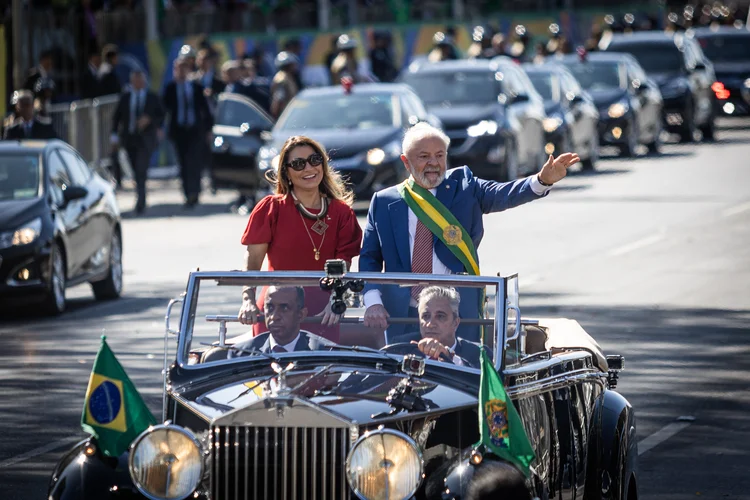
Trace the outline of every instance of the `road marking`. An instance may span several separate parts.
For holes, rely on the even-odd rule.
[[[669,439],[692,424],[692,421],[678,421],[676,422],[672,422],[656,432],[645,438],[638,443],[638,454],[639,456],[643,454]]]
[[[71,444],[75,441],[82,439],[80,436],[68,436],[67,438],[63,438],[45,445],[28,451],[0,462],[0,469],[8,467],[38,456],[55,450]]]
[[[722,217],[730,217],[741,213],[750,210],[750,202],[746,202],[739,205],[725,209],[722,213]]]
[[[664,238],[664,234],[656,234],[651,236],[640,239],[623,246],[617,248],[609,252],[609,256],[620,256],[633,251],[655,243],[660,241]]]

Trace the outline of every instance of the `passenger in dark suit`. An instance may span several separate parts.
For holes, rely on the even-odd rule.
[[[440,361],[450,361],[457,365],[475,368],[480,368],[480,346],[456,336],[456,331],[460,323],[459,311],[460,295],[454,288],[432,286],[422,290],[419,295],[418,307],[420,328],[420,332],[406,335],[399,338],[398,342],[410,342],[417,345],[420,351],[427,357]]]
[[[158,95],[146,88],[146,77],[142,70],[131,70],[130,77],[131,89],[123,93],[113,116],[112,133],[112,142],[115,147],[124,147],[130,160],[135,178],[137,189],[137,196],[136,213],[143,213],[146,207],[146,194],[147,174],[151,156],[158,146],[159,141],[157,132],[164,119],[164,110]]]
[[[167,85],[164,91],[163,100],[166,110],[169,114],[169,136],[173,143],[177,152],[186,204],[186,208],[192,208],[198,203],[201,186],[202,158],[205,158],[205,151],[208,146],[213,125],[213,118],[210,112],[208,103],[203,93],[203,87],[198,83],[187,79],[190,68],[186,58],[177,58],[173,65],[173,72],[174,80]]]
[[[16,102],[16,111],[17,121],[5,130],[3,139],[8,140],[39,139],[58,139],[50,120],[34,117],[34,96],[32,92],[28,90],[22,90],[15,93],[14,98]]]
[[[265,322],[269,332],[263,333],[248,341],[236,343],[234,347],[247,351],[259,351],[263,353],[279,353],[311,350],[309,346],[309,339],[306,333],[300,330],[301,321],[307,316],[307,309],[305,305],[305,294],[302,287],[272,287],[268,288],[265,298],[264,309]],[[228,357],[230,358],[249,355],[250,353],[238,351],[230,351]]]

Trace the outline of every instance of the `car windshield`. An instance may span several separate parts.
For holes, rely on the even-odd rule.
[[[529,72],[528,75],[537,92],[541,95],[544,100],[551,100],[559,102],[560,98],[560,91],[558,77],[551,73],[535,72]]]
[[[674,45],[618,44],[609,50],[617,52],[629,53],[634,56],[645,71],[650,74],[657,73],[679,73],[683,67],[683,58],[678,48]]]
[[[502,75],[492,71],[455,72],[438,73],[410,74],[404,78],[404,82],[411,86],[427,105],[443,103],[460,104],[483,104],[497,102],[498,96],[501,92],[501,83]]]
[[[356,94],[356,87],[350,95],[337,95],[296,98],[290,103],[277,124],[276,130],[290,130],[323,128],[328,129],[365,129],[400,126],[398,116],[394,112],[396,97],[390,94]]]
[[[750,61],[750,33],[738,35],[724,36],[714,35],[700,38],[699,42],[705,54],[711,61],[717,62]]]
[[[241,272],[213,273],[192,274],[193,286],[188,286],[182,318],[179,362],[191,365],[201,365],[213,362],[227,363],[262,359],[264,353],[276,355],[272,345],[283,346],[287,351],[312,350],[346,352],[383,356],[382,352],[396,357],[411,354],[421,355],[417,342],[424,337],[433,337],[455,352],[460,352],[458,341],[475,341],[472,358],[466,360],[465,368],[478,368],[478,347],[483,339],[492,357],[497,338],[502,339],[504,319],[511,337],[515,331],[516,318],[511,307],[504,316],[506,302],[518,304],[517,283],[515,278],[455,276],[450,278],[436,277],[429,287],[423,288],[422,321],[406,307],[400,310],[404,296],[408,304],[411,286],[418,283],[409,275],[384,274],[382,278],[366,281],[351,273],[339,280],[329,279],[334,291],[325,290],[321,283],[322,273],[302,272],[245,273]],[[399,297],[389,308],[389,326],[387,332],[363,326],[363,288],[366,284],[384,287],[386,297]],[[259,310],[264,316],[256,327],[241,324],[237,319],[242,301],[243,289],[247,286],[254,290]],[[339,324],[333,327],[321,325],[321,314],[329,302],[344,311]],[[473,318],[464,312],[472,306],[461,305],[464,316],[454,323],[451,299],[445,298],[455,290],[461,303],[477,305]],[[506,363],[515,363],[520,356],[512,349],[505,353]],[[482,294],[485,298],[484,313],[481,319],[478,310]],[[377,352],[385,343],[398,346]],[[222,337],[220,323],[225,320],[226,334]],[[173,323],[180,315],[172,313]],[[496,319],[497,304],[501,315]]]
[[[603,90],[616,88],[623,89],[627,88],[620,64],[616,62],[602,61],[592,61],[585,63],[578,63],[566,64],[567,68],[572,72],[583,88],[587,90]]]
[[[33,199],[39,196],[40,190],[40,169],[39,156],[30,154],[20,154],[16,155],[6,155],[0,158],[0,201]]]
[[[266,121],[263,116],[248,103],[236,98],[226,98],[218,102],[217,106],[215,124],[236,127],[240,127],[245,124],[247,124],[252,127],[262,126],[266,125]]]

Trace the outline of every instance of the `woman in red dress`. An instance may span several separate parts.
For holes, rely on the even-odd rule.
[[[362,231],[351,207],[354,195],[344,184],[339,174],[331,169],[323,147],[312,139],[302,136],[293,136],[286,141],[280,153],[277,173],[268,179],[275,185],[275,193],[264,198],[253,209],[241,241],[247,246],[244,270],[260,270],[264,258],[268,257],[268,270],[295,271],[322,271],[327,259],[344,259],[349,267],[353,257],[360,254]],[[323,315],[322,323],[304,325],[304,329],[321,335],[335,342],[339,341],[338,316],[330,311],[330,294],[315,287],[305,287],[305,304],[309,315]],[[256,319],[262,309],[265,289],[256,300],[254,287],[246,287],[243,291],[243,299],[238,318],[241,323],[253,326],[255,335],[266,331],[265,325]]]

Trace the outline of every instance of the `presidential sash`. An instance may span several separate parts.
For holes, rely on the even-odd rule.
[[[462,262],[467,273],[471,275],[480,275],[476,249],[468,233],[452,213],[428,190],[418,185],[410,178],[398,186],[400,195],[422,223]]]

